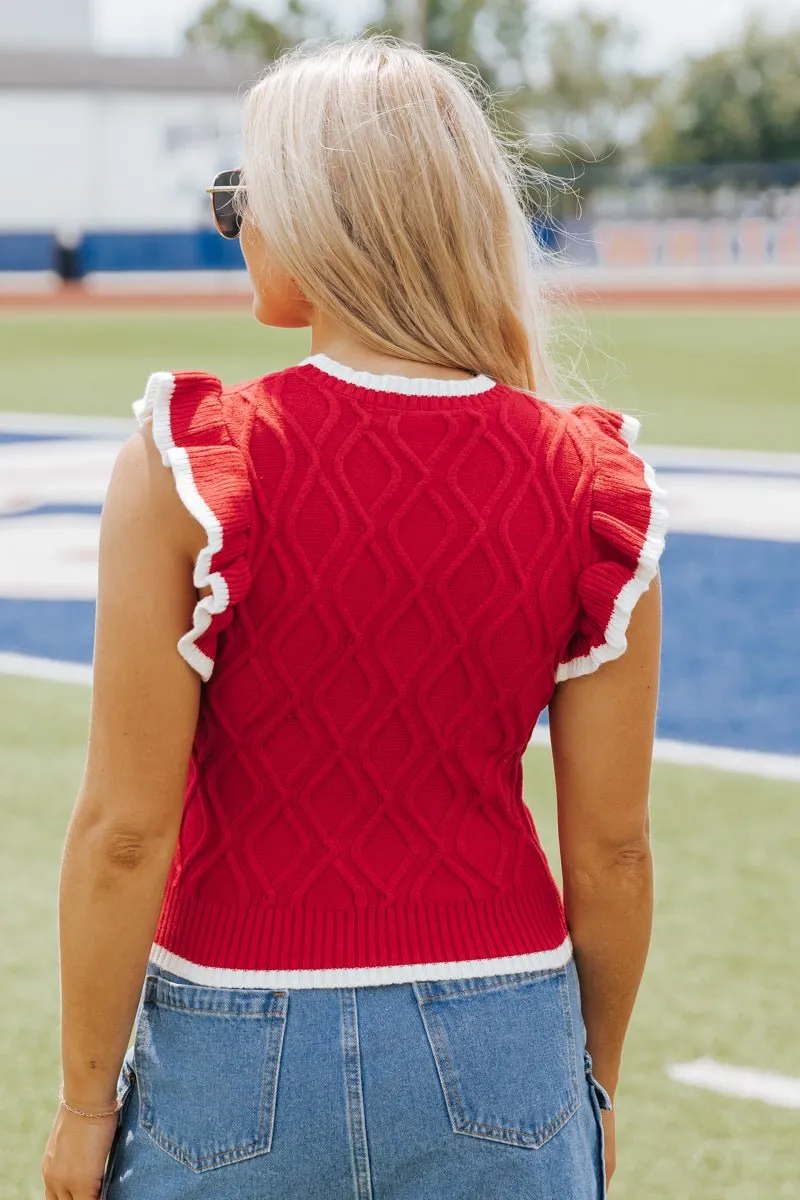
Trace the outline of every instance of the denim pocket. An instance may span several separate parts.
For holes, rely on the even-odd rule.
[[[263,1154],[271,1149],[278,1076],[287,1013],[288,993],[211,987],[177,982],[155,975],[147,975],[135,1043],[135,1068],[140,1098],[139,1123],[159,1147],[192,1170],[202,1172]]]
[[[539,1148],[560,1130],[577,1110],[580,1104],[574,1033],[566,968],[552,970],[439,981],[414,981],[413,986],[437,1068],[452,1127],[455,1132],[526,1147]]]

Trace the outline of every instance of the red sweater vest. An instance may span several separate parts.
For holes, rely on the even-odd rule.
[[[624,652],[629,613],[657,570],[667,516],[652,471],[630,448],[639,424],[593,404],[561,409],[490,380],[436,381],[359,374],[319,356],[293,368],[225,390],[214,376],[196,373],[152,375],[144,398],[133,407],[140,422],[152,415],[154,437],[185,504],[208,532],[195,572],[195,585],[212,584],[178,649],[205,681],[187,783],[184,815],[153,949],[155,961],[188,979],[223,986],[347,986],[529,970],[565,963],[571,951],[563,906],[522,794],[521,757],[557,682],[589,671]]]

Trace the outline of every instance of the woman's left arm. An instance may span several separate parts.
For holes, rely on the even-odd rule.
[[[179,500],[170,470],[164,468],[148,423],[126,442],[116,460],[101,518],[93,690],[86,765],[67,833],[60,878],[59,915],[63,1089],[67,1104],[87,1112],[103,1111],[115,1106],[117,1080],[133,1026],[182,815],[186,777],[199,708],[200,678],[177,653],[176,642],[190,627],[198,595],[192,580],[193,563],[206,537]],[[96,1200],[117,1117],[81,1118],[60,1107],[42,1164],[47,1200]]]

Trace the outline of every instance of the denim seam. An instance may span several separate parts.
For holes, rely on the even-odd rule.
[[[226,1011],[203,1008],[191,1008],[179,1005],[165,1004],[158,1000],[150,1000],[146,1002],[168,1011],[181,1012],[223,1019],[252,1020],[257,1020],[273,1018],[282,1019],[285,1015],[284,1011],[254,1012],[244,1012]]]
[[[119,1157],[119,1150],[122,1134],[122,1128],[133,1093],[134,1075],[126,1060],[123,1064],[123,1087],[118,1092],[118,1098],[121,1102],[113,1141],[103,1175],[99,1200],[106,1200],[116,1163]]]
[[[271,1151],[276,1105],[277,1085],[285,1033],[287,1012],[284,1011],[281,1025],[276,1038],[271,1035],[269,1039],[269,1057],[270,1061],[266,1072],[258,1131],[258,1138],[259,1142],[265,1141],[265,1148],[267,1152]],[[263,1127],[266,1120],[268,1124],[268,1131]],[[269,1072],[271,1066],[271,1078]]]
[[[143,1116],[140,1123],[152,1140],[179,1162],[196,1172],[219,1166],[229,1165],[255,1157],[267,1152],[265,1147],[254,1141],[238,1145],[211,1155],[191,1156],[184,1147],[179,1146],[153,1125],[152,1121]]]
[[[228,989],[226,994],[219,994],[220,989],[209,988],[205,985],[189,984],[175,984],[170,980],[151,974],[146,976],[144,1002],[154,1004],[165,1009],[223,1017],[256,1018],[285,1015],[287,992],[270,989],[258,995],[253,995],[253,989]],[[191,992],[191,998],[183,999],[177,988]],[[205,996],[204,990],[214,994]],[[202,1003],[197,1002],[202,994]]]
[[[562,977],[559,982],[559,994],[563,1012],[565,1025],[568,1037],[570,1073],[573,1094],[575,1098],[575,1108],[579,1107],[580,1101],[578,1083],[578,1075],[575,1048],[575,1039],[573,1013],[569,992],[569,983],[567,977],[566,968],[564,968]]]
[[[342,1017],[342,1037],[344,1056],[345,1089],[351,1152],[354,1166],[357,1200],[372,1200],[372,1188],[368,1146],[367,1142],[360,1063],[360,1048],[358,1026],[357,998],[355,989],[340,989],[340,1001]]]
[[[422,981],[415,981],[415,986],[420,988],[417,998],[423,1003],[453,999],[478,993],[484,993],[507,990],[511,987],[540,982],[560,976],[566,981],[566,966],[555,968],[549,968],[543,971],[536,971],[513,973],[509,975],[486,977],[487,983],[469,981],[469,986],[460,986],[462,980]],[[433,988],[429,990],[424,986],[433,983]]]
[[[585,1074],[597,1096],[600,1109],[607,1111],[613,1111],[613,1103],[607,1091],[599,1082],[594,1075],[591,1056],[586,1049],[584,1055]]]
[[[587,1081],[590,1091],[590,1103],[597,1128],[599,1151],[600,1183],[600,1195],[599,1200],[606,1200],[607,1196],[606,1177],[605,1143],[605,1130],[602,1118],[602,1111],[597,1093],[594,1086],[595,1082],[591,1075],[587,1073]]]

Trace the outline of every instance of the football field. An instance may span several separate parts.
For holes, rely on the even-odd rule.
[[[652,951],[630,1035],[618,1099],[618,1171],[610,1194],[618,1200],[766,1200],[800,1196],[800,1040],[797,1036],[800,863],[800,406],[796,348],[800,340],[800,311],[591,312],[589,341],[577,366],[604,402],[640,417],[644,453],[657,467],[673,519],[664,560],[664,669],[652,803],[657,905]],[[306,336],[263,331],[243,311],[0,312],[0,808],[5,836],[0,841],[3,935],[0,939],[0,1200],[39,1200],[38,1162],[55,1108],[58,1079],[56,892],[60,849],[83,763],[88,715],[96,535],[105,482],[119,445],[133,425],[129,407],[152,370],[208,369],[230,383],[275,369],[308,353]],[[553,789],[547,749],[534,743],[525,758],[525,794],[554,866],[557,858]]]

